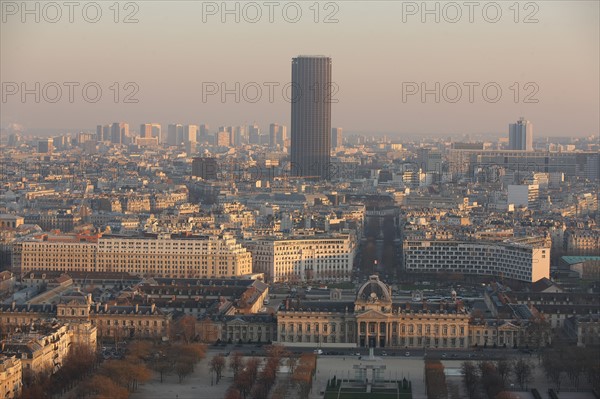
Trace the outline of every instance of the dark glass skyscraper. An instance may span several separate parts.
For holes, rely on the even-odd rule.
[[[292,59],[291,132],[291,172],[293,176],[303,176],[313,179],[330,179],[332,174],[330,168],[331,128],[332,63],[331,58],[323,56],[300,56]]]

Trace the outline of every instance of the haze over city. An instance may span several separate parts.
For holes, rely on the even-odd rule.
[[[0,1],[0,399],[599,399],[600,393],[600,2],[596,1],[126,1]]]
[[[536,3],[536,8],[519,7],[518,13],[503,2],[497,23],[494,8],[483,10],[483,4],[473,8],[469,23],[469,9],[460,3],[456,11],[436,2],[439,12],[427,14],[420,2],[369,1],[369,12],[364,12],[365,2],[337,2],[335,8],[320,6],[318,15],[310,8],[312,3],[300,2],[301,16],[292,24],[295,9],[273,8],[271,24],[267,7],[258,2],[261,18],[253,23],[254,11],[239,4],[239,12],[227,14],[218,2],[216,11],[202,2],[140,2],[136,8],[121,8],[119,18],[138,19],[136,23],[113,23],[114,12],[105,3],[100,21],[92,24],[82,18],[81,6],[73,11],[73,23],[68,22],[68,9],[63,6],[60,23],[48,23],[54,12],[40,10],[39,24],[33,15],[22,16],[22,9],[4,11],[0,34],[1,81],[27,84],[31,90],[35,82],[79,82],[73,104],[68,101],[66,86],[61,101],[36,103],[31,94],[22,102],[19,93],[3,100],[0,124],[4,129],[14,122],[33,132],[44,133],[90,130],[101,120],[126,120],[134,127],[147,120],[164,124],[176,122],[218,125],[286,123],[290,119],[289,106],[280,89],[290,81],[289,62],[297,54],[323,54],[333,58],[333,80],[339,89],[334,98],[332,124],[345,127],[348,133],[386,134],[400,138],[420,135],[505,134],[508,121],[522,115],[536,122],[537,137],[556,136],[583,137],[599,133],[599,5],[592,1],[552,1]],[[232,94],[222,101],[219,93],[203,100],[203,86],[208,81],[229,88],[254,82],[263,88],[262,97],[254,104],[242,97],[237,104]],[[430,90],[454,81],[463,89],[462,98],[454,104],[429,94],[423,102],[419,93],[402,100],[406,82],[414,82]],[[88,82],[97,82],[103,91],[100,101],[90,104],[81,98],[81,87]],[[503,90],[497,103],[485,100],[481,88],[492,81]],[[123,95],[134,91],[122,88],[126,82],[135,82],[137,103],[122,103]],[[269,102],[265,81],[278,83],[273,102]],[[121,100],[115,104],[110,86],[117,81],[121,86]],[[469,102],[466,82],[477,82],[473,102]],[[515,83],[519,85],[520,100],[514,102]],[[523,101],[528,93],[535,102]],[[453,87],[447,95],[454,97]]]

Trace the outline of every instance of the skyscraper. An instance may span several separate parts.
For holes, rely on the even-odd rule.
[[[260,144],[261,140],[260,135],[260,129],[256,123],[248,126],[249,144]]]
[[[179,124],[169,124],[167,134],[167,144],[171,146],[177,146],[182,144],[183,136],[184,134],[183,125]]]
[[[184,125],[182,134],[181,141],[185,145],[191,144],[191,145],[195,146],[198,130],[199,132],[199,127],[196,125]]]
[[[114,122],[111,126],[111,143],[116,144],[128,144],[129,136],[129,125],[126,123],[122,123]]]
[[[342,147],[343,144],[342,129],[341,127],[334,127],[333,129],[332,127],[331,138],[331,147],[334,148]]]
[[[53,140],[52,138],[46,138],[38,141],[38,152],[41,153],[52,153],[53,149],[54,149]]]
[[[234,135],[233,133],[234,138],[233,142],[236,146],[240,146],[248,143],[248,139],[245,126],[236,126],[234,130]]]
[[[271,123],[269,129],[269,144],[271,148],[276,148],[279,143],[280,129],[281,129],[280,125],[279,125],[275,123]]]
[[[533,151],[533,126],[531,122],[526,120],[522,117],[515,123],[509,125],[509,150],[520,150]]]
[[[202,142],[202,143],[206,141],[208,137],[209,133],[209,125],[205,124],[201,124],[199,128],[199,139],[196,141]]]
[[[313,176],[317,179],[330,179],[331,115],[332,59],[325,56],[300,56],[292,60],[291,133],[291,173],[295,176]]]
[[[161,125],[156,123],[144,123],[146,124],[141,124],[140,129],[140,137],[145,138],[158,138],[159,142],[160,141],[161,137]]]
[[[231,146],[231,135],[229,132],[225,131],[218,131],[215,137],[215,145],[224,147],[228,147]]]

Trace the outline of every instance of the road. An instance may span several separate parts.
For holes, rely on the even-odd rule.
[[[474,349],[456,350],[433,349],[387,348],[376,348],[373,353],[378,357],[401,358],[408,357],[426,359],[453,360],[472,360],[476,361],[485,360],[497,360],[510,357],[523,356],[534,358],[536,354],[525,354],[520,350],[515,349],[493,348],[473,350]],[[217,352],[225,354],[229,354],[237,350],[246,356],[264,356],[265,352],[264,348],[266,344],[222,344],[218,346],[211,345],[209,348],[210,352]],[[340,356],[369,357],[369,350],[366,348],[333,348],[321,347],[323,354],[319,357]],[[288,350],[295,354],[312,353],[318,347],[301,347],[285,346]]]

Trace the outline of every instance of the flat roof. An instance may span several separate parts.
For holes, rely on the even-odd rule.
[[[587,261],[592,260],[600,261],[600,256],[562,256],[561,259],[568,263],[570,265]]]

